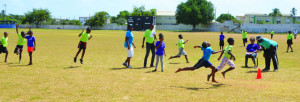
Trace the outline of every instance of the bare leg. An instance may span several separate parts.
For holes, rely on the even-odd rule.
[[[210,75],[208,75],[208,79],[206,80],[210,81],[209,80],[212,75],[212,82],[217,83],[218,83],[215,79],[216,68],[214,66],[210,66],[212,67],[208,67],[212,69],[212,71]]]
[[[181,56],[171,56],[169,59],[169,60],[175,58],[179,58]]]
[[[222,73],[222,74],[225,79],[225,74],[229,71],[233,70],[235,68],[230,67],[230,68],[223,72]]]
[[[29,54],[30,60],[29,65],[32,65],[32,52],[29,52]]]
[[[87,49],[83,49],[82,55],[81,58],[82,60],[85,54],[85,50]]]
[[[186,63],[189,63],[187,55],[185,55]]]
[[[22,50],[20,50],[19,53],[19,61],[21,61],[22,57]]]
[[[7,51],[5,58],[5,62],[7,62],[8,53]]]
[[[128,57],[127,60],[128,66],[130,66],[130,63],[131,57]]]
[[[292,45],[291,44],[290,46],[292,53],[293,51]]]
[[[76,59],[77,57],[80,53],[82,49],[79,49],[75,57]]]
[[[183,68],[179,68],[175,73],[177,73],[183,71],[193,71],[197,68],[191,67],[187,67]]]

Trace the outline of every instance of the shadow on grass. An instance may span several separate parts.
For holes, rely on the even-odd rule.
[[[213,89],[219,88],[221,86],[225,86],[223,85],[227,86],[224,84],[215,84],[209,83],[213,86],[205,88],[194,87],[190,87],[176,86],[172,86],[170,87],[180,88],[184,88],[184,89],[197,91],[200,90]]]
[[[65,69],[69,69],[78,68],[82,66],[70,66],[68,67],[63,68]]]
[[[171,64],[181,64],[179,63],[168,63]]]
[[[32,66],[27,64],[26,65],[22,65],[20,64],[18,65],[9,65],[9,67],[15,67],[28,66]]]
[[[148,69],[143,67],[130,68],[123,67],[121,68],[111,68],[111,70],[117,70],[130,69]]]
[[[247,71],[249,72],[245,72],[248,73],[257,73],[259,71]],[[274,72],[272,71],[261,71],[261,73]]]
[[[241,66],[241,68],[245,68],[250,69],[248,68],[253,68],[255,67],[251,67]]]

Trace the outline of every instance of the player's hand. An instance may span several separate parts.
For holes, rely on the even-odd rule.
[[[218,58],[218,61],[220,61],[220,58]]]
[[[233,58],[234,62],[236,59],[234,55]]]
[[[128,45],[128,50],[130,50],[130,47]]]
[[[197,48],[197,46],[194,46],[194,48]]]
[[[34,51],[36,51],[36,47],[34,47]]]
[[[134,44],[134,48],[136,48],[136,46]]]
[[[144,48],[144,45],[142,45],[142,48]]]
[[[166,54],[163,55],[166,57]]]

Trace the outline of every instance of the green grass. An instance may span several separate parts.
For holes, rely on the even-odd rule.
[[[37,42],[37,48],[33,55],[34,57],[32,66],[27,66],[28,62],[28,53],[24,49],[22,64],[18,64],[18,56],[13,54],[17,41],[17,37],[14,29],[0,29],[0,32],[9,31],[8,51],[9,50],[8,62],[4,64],[4,54],[0,54],[0,101],[99,101],[184,101],[188,102],[193,101],[269,101],[300,101],[300,75],[299,58],[300,54],[299,39],[295,40],[293,45],[295,53],[286,53],[286,35],[275,35],[273,39],[279,43],[278,55],[280,64],[279,72],[268,72],[262,74],[263,79],[259,80],[255,79],[257,69],[251,68],[242,68],[244,64],[245,49],[242,45],[241,35],[225,33],[226,38],[231,37],[235,38],[236,42],[234,46],[233,53],[238,59],[234,62],[237,68],[227,74],[225,80],[220,73],[216,73],[216,80],[221,83],[217,84],[206,81],[206,77],[211,71],[205,68],[201,68],[193,72],[183,72],[175,74],[174,72],[181,67],[193,66],[202,56],[203,52],[199,49],[194,49],[193,45],[199,45],[204,41],[212,42],[212,47],[215,51],[219,49],[218,40],[219,33],[213,32],[172,32],[162,31],[156,32],[165,34],[166,51],[167,57],[178,54],[178,47],[174,44],[178,41],[177,34],[183,34],[185,40],[190,40],[185,46],[191,63],[186,64],[184,57],[168,61],[166,57],[164,60],[164,72],[159,72],[151,73],[153,68],[142,69],[144,56],[146,51],[141,48],[143,32],[133,32],[135,36],[134,43],[136,44],[135,55],[131,61],[134,68],[130,69],[126,69],[122,65],[126,57],[126,51],[123,46],[124,42],[125,31],[92,30],[93,38],[88,43],[83,65],[72,61],[76,52],[79,41],[78,34],[82,31],[76,30],[33,29]],[[221,61],[217,61],[218,54],[211,56],[210,62],[215,66],[219,65]],[[259,68],[264,68],[264,60],[261,53],[258,53]],[[254,34],[249,34],[248,38],[257,36]],[[269,37],[269,35],[263,35],[263,37]],[[253,65],[249,60],[249,66]]]

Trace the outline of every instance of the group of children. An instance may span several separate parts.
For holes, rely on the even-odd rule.
[[[25,43],[27,38],[27,51],[29,54],[30,61],[28,65],[32,65],[33,64],[32,61],[32,53],[35,51],[36,47],[36,41],[34,35],[33,37],[33,33],[30,26],[28,33],[27,31],[26,35],[24,31],[23,30],[20,34],[18,30],[18,25],[16,25],[16,30],[18,38],[17,45],[14,51],[15,54],[18,55],[19,55],[19,63],[21,63],[23,48],[23,47]],[[8,39],[8,32],[4,32],[4,38],[3,36],[0,40],[0,54],[2,53],[6,53],[5,58],[5,62],[7,62],[8,53],[9,53],[7,49],[8,41],[7,43]]]

